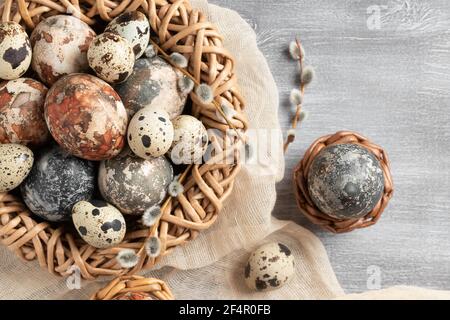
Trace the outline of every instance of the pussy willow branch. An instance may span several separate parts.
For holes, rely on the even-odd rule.
[[[201,83],[191,75],[188,71],[183,68],[181,68],[174,63],[170,57],[156,42],[151,39],[150,38],[150,43],[159,51],[164,59],[175,68],[191,79],[198,87]],[[220,104],[214,99],[212,103],[213,103],[216,108],[221,115],[226,121],[229,126],[234,130],[240,140],[241,140],[245,145],[246,141],[242,136],[239,131],[234,125],[228,118],[222,108]]]
[[[297,37],[295,41],[299,52],[299,61],[300,83],[300,87],[299,87],[301,94],[302,102],[303,100],[304,92],[306,87],[302,80],[302,76],[304,64],[303,61],[304,60],[303,53],[300,40]],[[294,117],[293,118],[292,123],[292,127],[291,128],[295,130],[297,128],[301,114],[302,108],[302,103],[301,103],[296,106],[296,112]],[[295,135],[289,135],[289,133],[284,144],[284,153],[286,153],[289,146],[295,139]]]

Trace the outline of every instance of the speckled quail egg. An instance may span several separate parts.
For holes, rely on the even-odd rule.
[[[118,35],[126,39],[130,44],[133,50],[136,59],[140,57],[144,52],[148,45],[150,36],[150,26],[148,21],[145,15],[138,11],[128,11],[118,16],[109,23],[104,32],[110,32]]]
[[[85,22],[75,17],[68,15],[56,15],[48,18],[40,22],[33,31],[31,35],[31,42],[33,50],[32,68],[44,83],[51,85],[64,75],[75,73],[82,73],[88,71],[89,67],[87,59],[87,52],[90,44],[96,34]]]
[[[0,192],[7,192],[19,186],[31,171],[33,165],[34,157],[32,151],[28,148],[22,145],[16,144],[0,144]]]
[[[114,246],[122,242],[126,232],[126,225],[125,220],[120,211],[113,206],[101,200],[93,200],[89,201],[80,201],[73,206],[72,213],[72,220],[81,238],[91,246],[102,249]]]
[[[270,243],[262,246],[252,253],[245,268],[245,281],[248,287],[251,289],[259,291],[267,291],[279,288],[292,278],[294,274],[294,258],[289,248],[285,245],[281,243]]]
[[[188,94],[182,91],[178,86],[178,80],[183,77],[183,74],[174,68],[162,58],[156,56],[152,58],[143,58],[136,60],[132,73],[126,81],[114,87],[120,96],[130,117],[134,115],[139,110],[145,107],[151,106],[160,108],[166,111],[172,119],[181,114],[185,106]]]
[[[112,159],[102,161],[100,166],[98,180],[99,189],[104,199],[119,209],[122,213],[138,215],[143,214],[146,209],[159,204],[163,201],[167,193],[168,186],[173,181],[173,169],[170,163],[164,156],[147,160],[137,157],[129,150],[124,150],[120,155]]]
[[[37,81],[29,78],[18,78],[20,79],[11,80],[0,84],[0,143],[16,143],[34,147],[44,144],[50,136],[44,117],[44,101],[48,90],[44,85]]]
[[[164,155],[170,148],[173,140],[174,132],[173,126],[168,114],[165,111],[154,108],[144,108],[136,113],[130,122],[128,129],[128,143],[131,150],[138,156],[144,159],[150,159],[153,157],[158,157]]]
[[[120,83],[125,81],[133,71],[135,57],[131,46],[126,39],[116,34],[109,32],[105,32],[94,39],[89,47],[87,56],[90,67],[94,70],[98,77],[110,83]]]
[[[83,160],[70,155],[57,146],[51,146],[40,151],[36,156],[35,163],[29,175],[21,185],[21,191],[22,197],[26,205],[33,213],[42,218],[49,221],[64,221],[70,219],[72,208],[75,203],[82,200],[88,200],[92,198],[95,189],[96,167],[92,162]]]
[[[32,57],[32,51],[29,38],[24,28],[15,22],[2,22],[0,25],[0,78],[6,80],[16,79],[23,75],[28,69],[30,65]]]
[[[208,133],[201,121],[190,115],[181,115],[172,120],[174,131],[174,137],[172,145],[169,151],[170,157],[175,164],[185,164],[196,163],[200,161],[207,148],[208,142]]]

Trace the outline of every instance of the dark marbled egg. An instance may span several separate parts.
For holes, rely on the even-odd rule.
[[[94,163],[71,156],[60,148],[54,145],[53,147],[45,149],[37,156],[33,168],[27,178],[21,186],[21,191],[24,202],[33,213],[48,221],[62,221],[70,219],[72,206],[79,201],[91,199],[95,189],[95,178],[96,172]]]
[[[382,169],[378,159],[368,150],[360,145],[352,144],[339,144],[337,145],[332,145],[322,150],[313,161],[308,176],[308,188],[311,199],[322,212],[332,217],[339,219],[349,219],[361,217],[372,211],[380,199],[384,189],[384,178]]]
[[[134,155],[129,149],[123,151],[118,157],[104,161],[100,165],[98,181],[100,191],[104,199],[115,206],[124,214],[133,214],[137,215],[141,214],[147,209],[162,202],[166,195],[168,186],[173,181],[173,169],[171,164],[164,156],[145,160]]]
[[[54,139],[66,150],[73,155],[88,160],[102,160],[111,158],[119,154],[125,143],[128,120],[126,111],[119,96],[112,87],[102,80],[88,74],[71,74],[59,79],[48,92],[45,102],[44,109],[45,120]]]
[[[136,60],[133,71],[127,81],[116,86],[115,87],[121,98],[126,108],[130,118],[139,110],[148,106],[159,108],[167,112],[171,119],[181,114],[186,103],[187,98],[187,94],[182,93],[178,86],[178,80],[183,75],[160,57],[153,58],[143,58]]]

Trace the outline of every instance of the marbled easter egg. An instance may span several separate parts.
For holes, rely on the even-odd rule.
[[[119,35],[108,32],[105,32],[94,39],[89,47],[87,56],[90,67],[94,70],[98,77],[110,83],[120,83],[126,80],[132,72],[134,64],[135,57],[131,47],[128,41]]]
[[[22,145],[16,144],[0,144],[0,192],[7,192],[19,186],[31,171],[34,159],[33,152],[28,148]]]
[[[113,206],[103,201],[97,200],[93,200],[89,201],[80,201],[73,206],[72,213],[72,219],[76,229],[83,240],[91,246],[102,249],[112,247],[122,242],[126,232],[126,225],[125,220],[120,211]]]
[[[110,32],[118,35],[126,39],[130,44],[133,50],[136,59],[140,57],[144,52],[148,45],[150,36],[150,26],[148,21],[145,15],[138,11],[128,11],[121,14],[112,20],[108,25],[105,30],[105,32]]]
[[[36,147],[45,143],[50,136],[44,117],[44,101],[48,90],[44,85],[37,81],[29,78],[18,78],[20,79],[11,80],[0,84],[0,143],[16,143]]]
[[[125,143],[128,120],[126,111],[118,95],[111,86],[102,80],[88,74],[72,74],[59,79],[48,92],[45,103],[45,118],[50,132],[55,140],[65,149],[73,155],[88,160],[102,160],[114,157],[121,151]]]
[[[16,79],[23,75],[28,70],[32,57],[32,51],[30,41],[24,28],[15,22],[0,22],[0,79],[9,80]]]
[[[332,217],[339,219],[348,219],[361,217],[372,211],[380,199],[384,189],[384,178],[382,169],[378,159],[368,149],[356,144],[339,144],[329,146],[325,148],[316,156],[311,165],[308,175],[308,188],[310,197],[317,207],[324,213]]]
[[[170,163],[164,156],[147,160],[137,157],[130,150],[126,150],[115,158],[101,162],[99,172],[98,183],[100,191],[104,199],[119,209],[122,213],[138,215],[143,213],[147,209],[162,202],[166,195],[168,186],[173,181],[173,169]]]
[[[36,157],[35,163],[30,173],[21,186],[22,197],[25,203],[32,212],[43,219],[50,221],[60,221],[69,220],[70,218],[73,205],[79,201],[91,199],[95,189],[96,175],[96,169],[94,163],[77,158],[70,155],[57,146],[52,146],[41,151]]]
[[[182,113],[187,99],[187,94],[182,93],[178,86],[178,81],[183,75],[168,63],[158,56],[153,58],[143,58],[136,60],[133,71],[127,81],[115,87],[122,99],[130,117],[134,115],[139,110],[145,107],[150,106],[159,108],[167,112],[172,119]]]
[[[208,144],[208,134],[206,129],[202,122],[190,115],[181,115],[172,120],[174,131],[174,137],[172,145],[169,151],[170,157],[175,164],[190,164],[199,162],[206,151]]]
[[[245,281],[248,287],[254,290],[261,291],[267,291],[276,289],[281,287],[291,279],[294,274],[294,258],[289,248],[285,245],[281,243],[270,243],[262,246],[252,253],[245,268]]]
[[[54,15],[40,22],[33,31],[31,35],[31,43],[33,50],[32,68],[37,73],[39,77],[45,84],[52,85],[61,77],[68,74],[85,72],[89,70],[87,58],[87,52],[90,44],[95,36],[95,32],[83,21],[75,17],[68,15]]]
[[[133,117],[129,124],[127,138],[128,136],[128,144],[131,150],[138,156],[144,159],[150,159],[153,157],[158,157],[163,155],[168,151],[172,144],[174,133],[173,125],[169,118],[169,116],[165,111],[149,107],[147,107],[138,111]]]

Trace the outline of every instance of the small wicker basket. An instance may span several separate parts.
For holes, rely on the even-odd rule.
[[[63,276],[67,276],[72,265],[78,266],[84,279],[92,279],[103,275],[116,276],[131,274],[150,268],[174,248],[196,238],[199,232],[210,227],[216,220],[225,200],[231,193],[239,169],[239,146],[233,150],[234,163],[227,162],[210,164],[190,165],[183,174],[184,192],[175,198],[168,198],[162,208],[162,218],[153,228],[147,228],[142,225],[128,232],[123,243],[114,248],[104,249],[97,249],[84,243],[78,236],[74,228],[55,225],[45,222],[38,222],[28,210],[20,198],[10,193],[0,193],[0,242],[25,260],[36,260],[51,273]],[[192,102],[192,115],[201,120],[207,129],[213,128],[222,133],[231,128],[244,133],[249,125],[244,112],[244,100],[240,94],[234,69],[235,63],[228,51],[223,46],[223,38],[200,11],[192,8],[188,0],[127,0],[123,1],[103,0],[5,0],[0,7],[0,16],[2,21],[15,21],[21,23],[30,31],[43,19],[53,15],[70,13],[99,30],[109,21],[125,11],[139,10],[147,14],[152,30],[152,40],[159,44],[164,55],[176,52],[183,54],[190,62],[186,71],[198,82],[207,83],[212,87],[215,99],[212,104],[204,104],[193,91],[190,95]],[[218,134],[210,139],[215,151],[214,160],[221,157],[230,159],[230,146],[242,145],[242,140],[222,134]],[[116,259],[117,253],[126,248],[135,250],[140,262],[134,267],[129,269],[122,268]],[[155,258],[149,258],[146,254],[144,246],[147,239],[154,236],[159,237],[161,244],[161,254]],[[229,123],[224,124],[217,112],[217,104],[225,102],[237,111]]]
[[[393,186],[387,154],[382,148],[372,143],[366,138],[356,133],[346,131],[342,131],[334,134],[325,136],[318,139],[312,144],[306,152],[303,158],[294,170],[294,190],[298,206],[303,214],[313,223],[318,225],[327,230],[336,233],[342,233],[349,232],[355,229],[368,227],[374,224],[378,221],[392,196],[393,196]],[[352,143],[360,145],[366,148],[370,151],[379,159],[384,175],[384,192],[382,197],[373,210],[363,217],[357,219],[341,220],[331,217],[321,212],[312,201],[308,193],[307,180],[308,173],[312,162],[322,149],[330,145],[345,143]]]
[[[122,296],[128,294],[146,294],[155,300],[174,300],[174,297],[169,288],[164,282],[158,279],[150,278],[146,278],[139,276],[122,276],[115,279],[102,289],[95,293],[91,298],[91,300],[113,300],[118,299]],[[140,300],[138,299],[128,299],[131,300]]]

